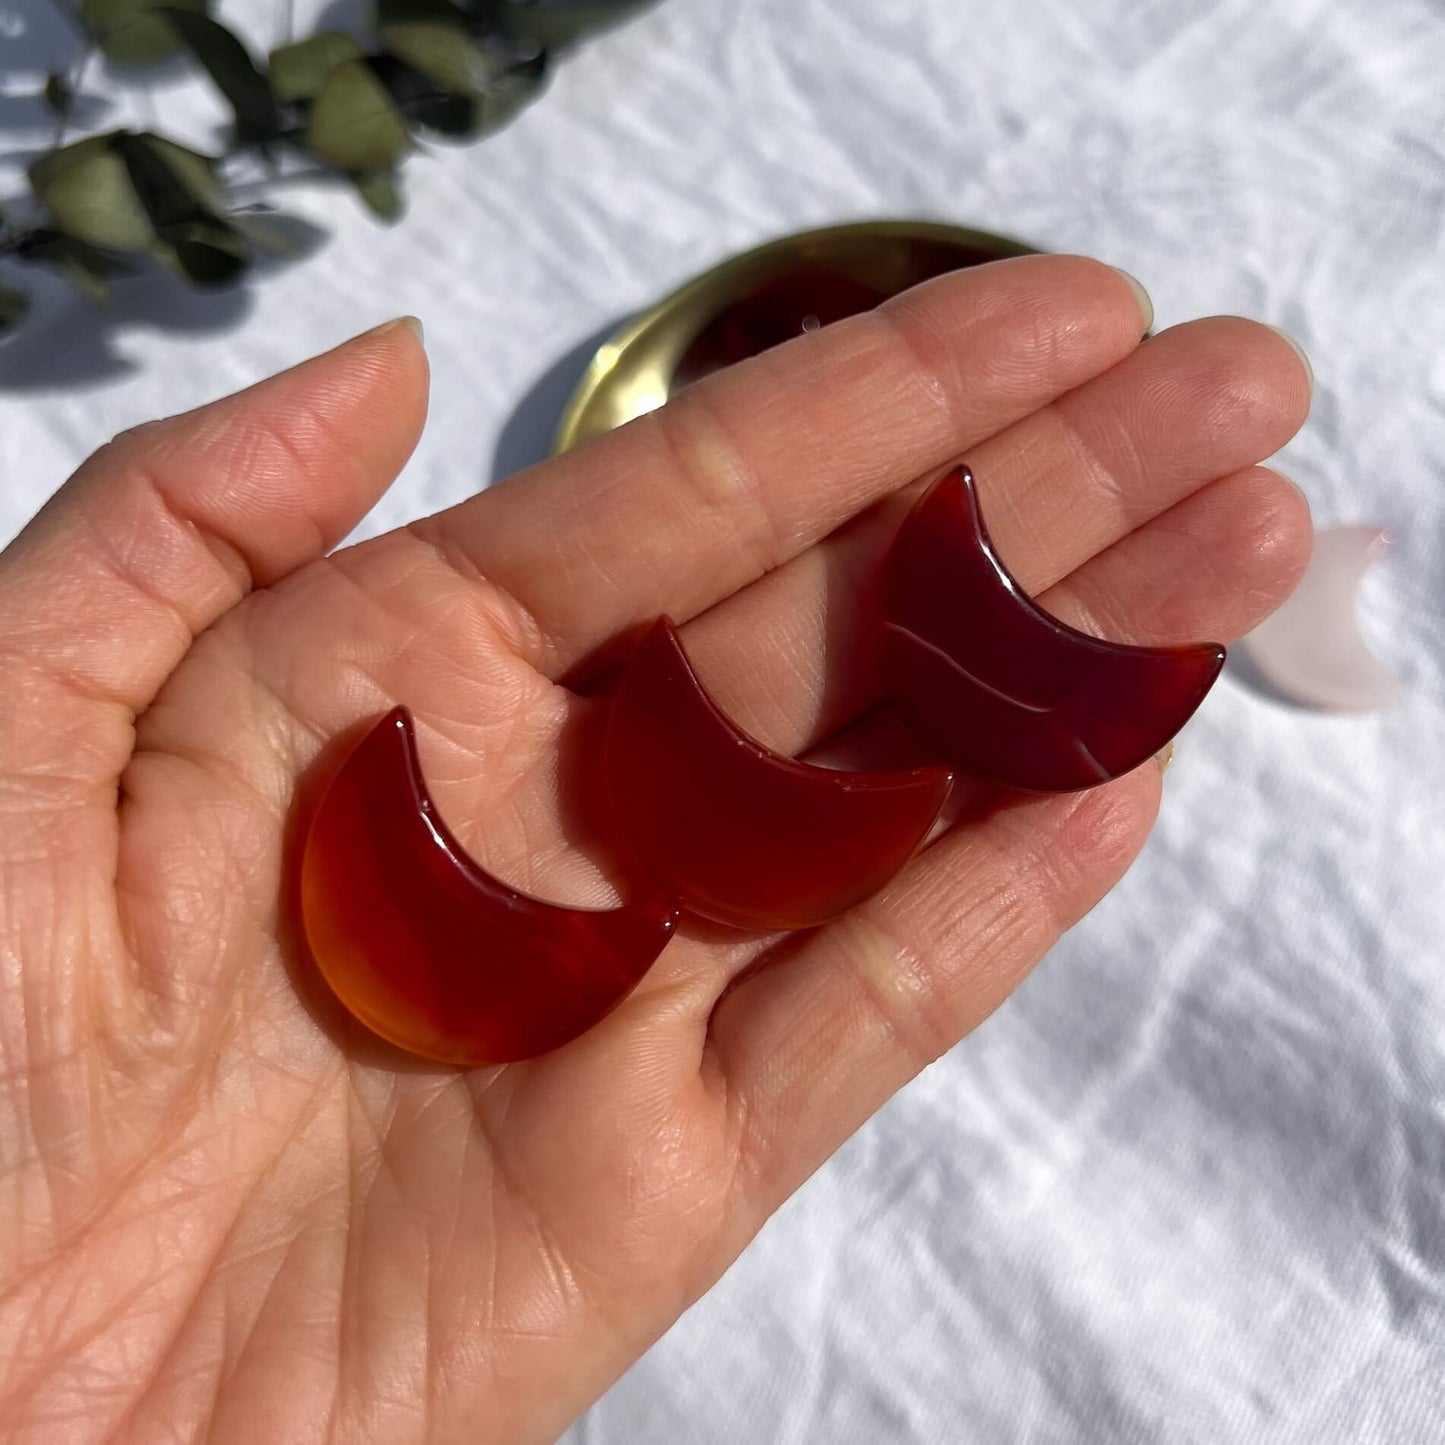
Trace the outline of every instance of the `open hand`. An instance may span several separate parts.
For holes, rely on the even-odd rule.
[[[558,681],[625,628],[666,611],[722,709],[771,748],[867,756],[878,746],[861,594],[920,477],[966,454],[1000,553],[1045,607],[1077,626],[1137,644],[1234,639],[1287,595],[1308,554],[1308,510],[1289,483],[1254,464],[1288,440],[1308,409],[1308,371],[1279,334],[1236,318],[1192,322],[1139,344],[1150,321],[1121,273],[1084,259],[1034,256],[952,275],[702,382],[660,412],[408,528],[332,553],[396,475],[423,426],[425,357],[411,329],[396,323],[214,406],[125,434],[88,461],[0,560],[0,1432],[18,1440],[539,1441],[553,1438],[721,1274],[773,1209],[906,1080],[977,1025],[1123,872],[1145,838],[1159,798],[1156,765],[1085,794],[1030,800],[955,825],[871,901],[827,928],[791,938],[760,938],[686,923],[638,990],[592,1033],[535,1062],[468,1072],[405,1059],[354,1025],[288,945],[283,860],[297,783],[332,737],[402,701],[417,715],[423,764],[441,810],[480,863],[521,888],[564,903],[606,903],[607,882],[570,839],[558,806],[559,744],[599,706]]]

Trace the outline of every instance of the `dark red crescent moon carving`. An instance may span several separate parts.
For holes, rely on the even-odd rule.
[[[342,766],[319,803],[306,837],[301,872],[301,907],[306,939],[320,970],[349,1011],[381,1036],[414,1053],[443,1062],[471,1065],[494,1064],[534,1057],[568,1042],[600,1020],[638,983],[673,934],[677,904],[657,896],[610,910],[569,909],[525,896],[491,876],[467,855],[436,811],[421,773],[410,714],[399,706],[374,726]]]
[[[808,927],[835,917],[873,892],[903,865],[926,837],[948,794],[952,774],[941,768],[875,773],[843,772],[808,765],[772,752],[743,734],[719,710],[695,676],[673,625],[665,618],[656,622],[622,673],[614,696],[607,738],[607,783],[619,831],[662,889],[703,917],[736,927],[766,930]]]
[[[1217,644],[1150,649],[1111,643],[1078,632],[1045,613],[1029,599],[998,558],[986,532],[971,471],[960,466],[932,486],[905,521],[892,545],[884,586],[883,615],[885,667],[890,689],[946,761],[962,773],[1013,788],[1043,793],[1085,789],[1132,770],[1163,748],[1195,711],[1219,674],[1226,652]]]

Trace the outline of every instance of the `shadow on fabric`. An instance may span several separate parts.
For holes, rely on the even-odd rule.
[[[623,316],[615,319],[570,349],[532,382],[502,426],[493,456],[489,484],[493,484],[551,455],[553,438],[566,405],[597,349],[630,318]]]

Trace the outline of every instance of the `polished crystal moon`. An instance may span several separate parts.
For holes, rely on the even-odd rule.
[[[373,727],[342,765],[317,805],[307,833],[301,866],[301,913],[307,943],[323,976],[352,1014],[385,1039],[424,1058],[464,1065],[499,1064],[533,1057],[565,1044],[599,1021],[634,988],[671,938],[678,912],[676,904],[658,893],[611,910],[569,908],[524,895],[481,868],[462,848],[434,807],[421,772],[410,714],[398,706]]]
[[[1244,639],[1242,651],[1266,684],[1290,700],[1322,709],[1338,711],[1374,711],[1396,705],[1404,694],[1398,681],[1370,651],[1360,633],[1357,615],[1359,590],[1368,571],[1388,551],[1389,537],[1380,527],[1340,526],[1317,530],[1310,562],[1294,592],[1276,612]]]
[[[834,918],[875,891],[903,865],[926,838],[950,790],[950,771],[935,767],[904,771],[848,772],[814,766],[774,753],[743,733],[720,711],[695,675],[673,625],[665,618],[657,620],[628,662],[617,685],[608,728],[606,765],[608,789],[619,833],[664,892],[677,896],[689,911],[734,927],[763,930],[806,928]]]
[[[1164,648],[1130,647],[1088,636],[1051,617],[1031,600],[997,557],[984,524],[971,471],[960,465],[929,489],[899,529],[886,565],[882,605],[883,649],[888,687],[944,761],[962,774],[1011,788],[1047,794],[1087,788],[1124,774],[1159,752],[1193,714],[1219,674],[1225,653],[1216,643]]]

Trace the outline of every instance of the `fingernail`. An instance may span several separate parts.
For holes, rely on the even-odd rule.
[[[1126,281],[1136,298],[1143,318],[1143,332],[1147,334],[1152,327],[1154,319],[1154,311],[1153,304],[1148,292],[1139,280],[1130,273],[1121,268],[1115,267],[1116,272]]]
[[[1172,739],[1160,752],[1155,755],[1155,761],[1158,765],[1161,774],[1166,773],[1173,759],[1175,744]]]
[[[417,339],[419,343],[425,346],[425,338],[423,325],[419,318],[411,315],[405,315],[385,322],[375,327],[367,334],[377,336],[385,334],[400,327],[410,330]]]
[[[1314,372],[1308,356],[1300,344],[1289,333],[1278,327],[1271,327],[1291,348],[1299,358],[1305,369],[1309,382],[1311,395],[1313,393],[1315,382]]]

